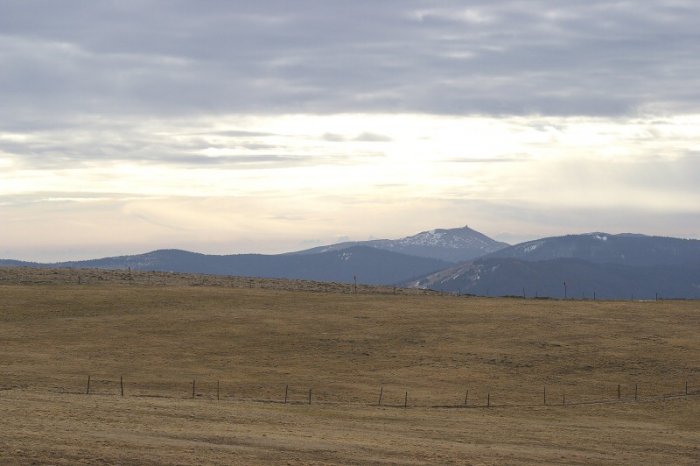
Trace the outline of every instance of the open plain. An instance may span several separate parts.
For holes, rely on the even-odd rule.
[[[479,298],[361,287],[296,282],[188,277],[182,275],[91,271],[0,269],[0,464],[665,464],[700,464],[700,303],[692,301],[612,302]]]

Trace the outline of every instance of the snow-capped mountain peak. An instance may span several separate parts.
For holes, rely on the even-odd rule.
[[[475,247],[484,250],[491,250],[494,240],[466,226],[465,227],[452,229],[435,229],[422,232],[415,235],[392,241],[395,245],[408,246],[415,246],[438,247],[456,249]]]
[[[332,250],[342,250],[355,245],[363,245],[385,250],[416,256],[432,258],[455,262],[470,260],[501,249],[509,245],[496,241],[481,233],[466,226],[461,228],[447,229],[435,229],[424,231],[414,235],[394,240],[384,239],[359,242],[350,242],[320,247],[300,252],[306,254],[324,252]]]

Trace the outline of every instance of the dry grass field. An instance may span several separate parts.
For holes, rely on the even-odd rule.
[[[66,271],[0,269],[0,464],[692,464],[700,464],[700,302],[607,302],[469,298],[361,287],[356,294],[346,285],[114,272],[86,272]]]

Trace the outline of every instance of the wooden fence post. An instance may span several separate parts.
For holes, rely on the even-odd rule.
[[[120,389],[121,395],[123,398],[124,394],[124,389],[123,376],[120,376]]]
[[[287,404],[288,396],[288,383],[285,387],[284,402],[284,404]]]
[[[311,405],[312,397],[312,390],[313,389],[309,388],[308,399],[308,404]]]
[[[86,394],[90,395],[90,385],[91,377],[92,376],[88,375],[87,383]]]
[[[406,390],[405,395],[404,409],[405,408],[407,408],[408,393]]]
[[[490,407],[490,393],[487,393],[487,407]]]
[[[195,396],[196,380],[197,379],[193,379],[192,384],[192,397],[194,400]]]
[[[638,399],[638,384],[635,384],[635,401],[639,400]]]
[[[468,406],[468,398],[469,390],[466,390],[464,402],[465,407],[466,406]]]
[[[379,399],[378,402],[378,406],[381,406],[383,394],[383,386],[381,386],[380,389]]]
[[[619,401],[621,398],[621,386],[622,385],[618,384],[617,391],[617,397]]]
[[[547,385],[543,386],[543,405],[547,406],[546,405],[546,386]]]
[[[220,382],[221,381],[217,380],[217,400],[220,400]]]

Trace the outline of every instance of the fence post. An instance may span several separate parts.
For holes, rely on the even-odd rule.
[[[121,395],[123,398],[124,394],[124,389],[123,376],[120,376],[120,387]]]
[[[404,409],[405,408],[407,408],[407,401],[408,397],[408,393],[406,390],[405,395]]]
[[[196,379],[193,379],[192,384],[192,397],[194,400],[195,396],[195,391],[196,383]]]
[[[92,376],[88,375],[87,383],[86,394],[90,395],[90,385],[91,377]]]
[[[287,404],[288,396],[288,383],[285,387],[284,404]]]
[[[378,402],[378,406],[381,406],[383,394],[383,386],[381,386],[380,389],[379,399]]]
[[[687,397],[688,393],[688,382],[686,379],[685,386],[685,394]]]
[[[543,405],[547,406],[546,405],[546,386],[547,385],[543,386]]]
[[[311,405],[312,395],[312,390],[313,389],[309,388],[308,399],[308,404]]]
[[[621,386],[622,385],[618,384],[617,391],[617,397],[619,401],[621,398]]]
[[[487,407],[490,407],[490,393],[487,393]]]
[[[635,401],[639,400],[638,399],[638,384],[635,384]]]
[[[469,390],[466,390],[465,398],[464,401],[464,405],[467,406],[468,404],[468,398]]]
[[[217,380],[217,400],[220,400],[220,382],[221,381]]]

